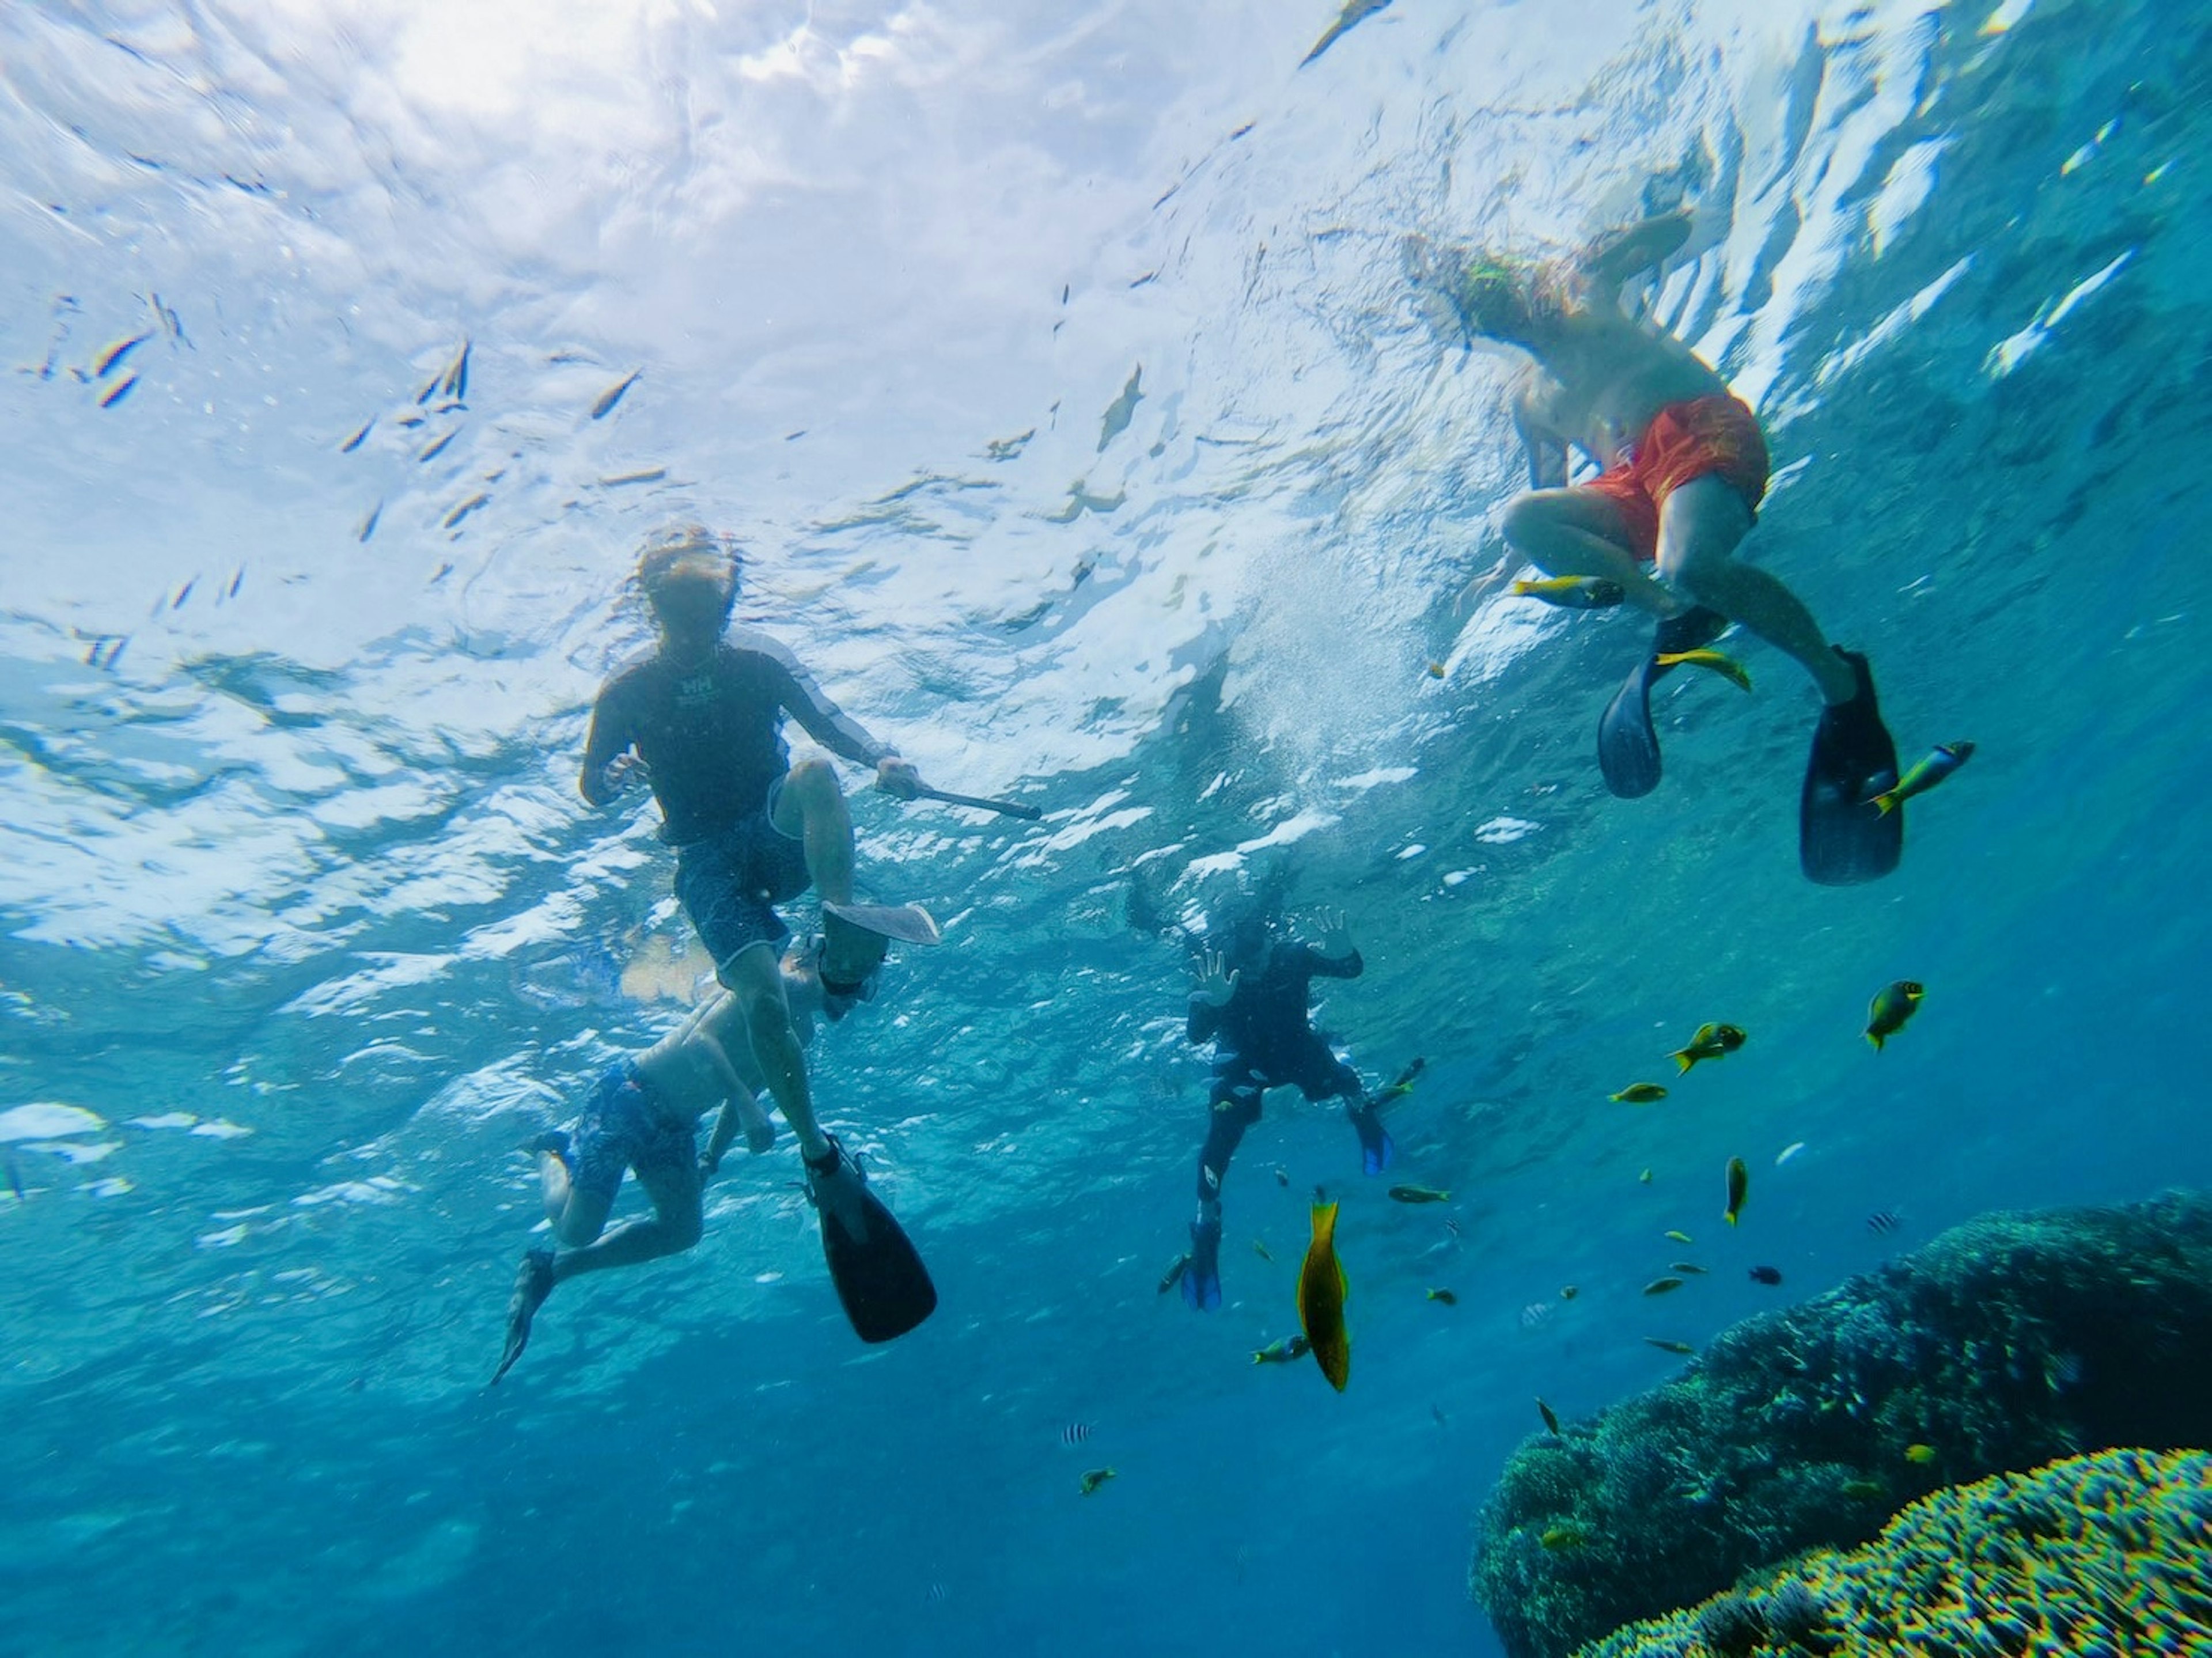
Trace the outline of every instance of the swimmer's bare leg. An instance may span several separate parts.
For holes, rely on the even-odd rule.
[[[1703,605],[1721,613],[1800,662],[1814,681],[1825,700],[1832,706],[1849,701],[1858,693],[1856,673],[1830,646],[1808,608],[1775,576],[1733,556],[1753,523],[1751,510],[1734,487],[1718,476],[1708,474],[1676,488],[1662,504],[1657,564],[1660,574]]]
[[[1650,574],[1650,568],[1632,555],[1618,510],[1603,495],[1582,487],[1535,491],[1521,495],[1508,506],[1500,528],[1510,545],[1551,575],[1602,578],[1620,585],[1627,602],[1661,618],[1670,616],[1686,608],[1684,601]]]
[[[776,956],[764,939],[746,947],[720,969],[723,984],[738,998],[754,1060],[779,1110],[793,1131],[804,1157],[818,1163],[830,1157],[830,1145],[815,1118],[800,1042],[793,1025]]]
[[[801,839],[810,874],[820,897],[832,903],[850,903],[854,896],[854,835],[848,806],[833,767],[827,759],[810,756],[792,767],[779,793],[773,822],[779,832]],[[843,987],[858,984],[880,963],[887,950],[886,939],[825,914],[823,976]]]
[[[663,1170],[635,1172],[655,1207],[653,1217],[634,1218],[601,1234],[607,1203],[572,1190],[569,1212],[579,1225],[588,1223],[593,1241],[561,1254],[540,1248],[529,1249],[520,1265],[507,1312],[502,1356],[491,1381],[495,1385],[526,1350],[535,1315],[557,1284],[581,1273],[637,1264],[687,1249],[697,1243],[702,1230],[702,1178],[697,1167],[687,1160]],[[556,1223],[556,1236],[565,1236],[568,1228]],[[579,1205],[588,1212],[576,1214]]]

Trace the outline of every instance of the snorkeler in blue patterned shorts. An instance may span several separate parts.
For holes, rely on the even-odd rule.
[[[1198,1212],[1190,1226],[1191,1252],[1180,1281],[1184,1300],[1195,1309],[1211,1310],[1221,1303],[1218,1254],[1222,1228],[1220,1188],[1230,1161],[1248,1128],[1259,1120],[1266,1089],[1295,1084],[1310,1102],[1341,1097],[1360,1142],[1365,1173],[1379,1174],[1392,1163],[1395,1148],[1358,1073],[1311,1025],[1308,995],[1313,977],[1358,978],[1364,967],[1340,910],[1328,917],[1321,949],[1277,939],[1263,915],[1218,916],[1204,934],[1196,967],[1199,980],[1189,1001],[1188,1035],[1193,1043],[1213,1042],[1216,1053],[1209,1096],[1210,1122],[1198,1169]]]
[[[605,1074],[572,1130],[550,1132],[529,1146],[538,1162],[546,1218],[562,1251],[532,1248],[518,1269],[495,1383],[525,1351],[536,1313],[556,1284],[582,1273],[638,1264],[691,1248],[702,1235],[703,1186],[740,1130],[755,1155],[772,1149],[776,1132],[759,1098],[767,1084],[749,1043],[741,1005],[727,992],[719,992],[668,1037]],[[785,996],[799,1042],[811,1041],[824,999],[812,950],[793,949],[780,964]],[[653,1205],[653,1214],[606,1225],[626,1169],[633,1173]],[[697,1124],[719,1106],[720,1114],[704,1154],[696,1148]]]

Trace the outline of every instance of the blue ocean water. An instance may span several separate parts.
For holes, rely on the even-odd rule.
[[[1990,1208],[2134,1199],[2212,1170],[2193,1021],[2208,975],[2205,606],[2205,19],[2154,3],[1361,4],[1326,5],[654,5],[143,3],[0,13],[7,593],[0,602],[0,1139],[5,1151],[0,1653],[817,1649],[841,1653],[1492,1652],[1464,1584],[1473,1510],[1542,1396],[1574,1415],[1673,1374],[1646,1335],[1695,1342]],[[743,606],[939,786],[1036,804],[1036,825],[856,796],[865,890],[929,904],[948,932],[813,1050],[817,1097],[930,1258],[943,1306],[915,1335],[865,1350],[837,1312],[789,1148],[726,1169],[689,1255],[562,1288],[511,1378],[487,1391],[508,1282],[538,1212],[521,1141],[570,1112],[604,1066],[672,1027],[694,977],[648,813],[587,814],[573,786],[592,691],[647,629],[625,584],[639,537],[673,517],[706,518],[750,549]],[[1774,652],[1747,647],[1756,695],[1677,674],[1656,699],[1669,775],[1649,799],[1612,800],[1590,762],[1595,714],[1643,645],[1636,623],[1515,604],[1495,516],[1520,482],[1494,358],[1440,349],[1409,301],[1397,248],[1408,233],[1548,249],[1678,202],[1697,210],[1691,247],[1644,301],[1759,405],[1779,471],[1751,550],[1875,664],[1901,748],[1970,737],[1973,764],[1912,812],[1904,867],[1873,887],[1809,886],[1792,846],[1811,692]],[[1170,920],[1274,878],[1301,913],[1344,908],[1369,964],[1322,1011],[1371,1083],[1419,1054],[1429,1072],[1393,1115],[1403,1177],[1451,1191],[1445,1206],[1390,1204],[1335,1116],[1278,1093],[1228,1183],[1224,1309],[1199,1318],[1154,1286],[1182,1242],[1206,1101],[1180,947],[1129,925],[1133,889]],[[1349,1390],[1249,1356],[1296,1327],[1293,1287],[1314,1186],[1340,1199],[1355,1357]],[[1711,1018],[1752,1039],[1647,1108],[1607,1101]],[[1868,996],[1896,977],[1928,985],[1920,1016],[1879,1055],[1860,1040]],[[1672,1228],[1711,1276],[1647,1303]],[[1720,1224],[1722,1163],[1753,1171],[1742,1227]]]

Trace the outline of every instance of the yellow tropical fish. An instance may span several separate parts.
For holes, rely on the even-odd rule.
[[[1081,1476],[1080,1485],[1081,1495],[1087,1496],[1094,1493],[1106,1483],[1116,1477],[1116,1470],[1109,1467],[1087,1471]]]
[[[1913,1016],[1924,996],[1924,987],[1917,981],[1897,981],[1883,987],[1870,1001],[1869,1020],[1864,1034],[1868,1041],[1880,1052],[1887,1037],[1896,1033]]]
[[[1587,1545],[1587,1537],[1581,1528],[1571,1524],[1565,1524],[1547,1528],[1540,1535],[1540,1543],[1547,1551],[1556,1552],[1582,1548]]]
[[[1747,1196],[1748,1179],[1747,1167],[1742,1157],[1732,1157],[1726,1164],[1724,1173],[1726,1203],[1723,1218],[1729,1224],[1735,1227]]]
[[[1455,1292],[1448,1288],[1430,1288],[1425,1291],[1425,1298],[1449,1306],[1455,1305],[1457,1299]]]
[[[1670,1054],[1679,1066],[1678,1074],[1687,1073],[1698,1061],[1717,1059],[1740,1048],[1747,1039],[1747,1034],[1741,1028],[1724,1023],[1707,1023],[1700,1026],[1685,1048]]]
[[[1510,592],[1512,596],[1533,598],[1558,607],[1583,610],[1612,608],[1624,602],[1626,593],[1620,584],[1607,579],[1577,576],[1563,576],[1533,580],[1519,580],[1512,582]]]
[[[1907,1461],[1917,1465],[1925,1465],[1936,1460],[1937,1454],[1933,1447],[1924,1443],[1917,1442],[1907,1446],[1904,1454]]]
[[[1688,665],[1705,669],[1719,675],[1748,693],[1753,688],[1749,675],[1739,660],[1719,651],[1707,648],[1680,653],[1661,653],[1653,658],[1656,664],[1663,666]]]
[[[1662,1085],[1646,1082],[1637,1082],[1609,1096],[1613,1102],[1638,1104],[1652,1102],[1666,1098],[1668,1090]]]
[[[1390,1187],[1387,1195],[1395,1201],[1412,1205],[1449,1202],[1451,1195],[1449,1191],[1418,1185],[1405,1184]]]
[[[1641,1170],[1638,1178],[1640,1183],[1649,1184],[1652,1182],[1653,1172],[1650,1168],[1647,1167]]]
[[[1872,798],[1870,802],[1884,816],[1897,809],[1905,800],[1923,793],[1939,785],[1971,758],[1976,747],[1972,742],[1962,741],[1938,745],[1907,772],[1894,786]]]
[[[1341,1393],[1349,1382],[1350,1346],[1344,1316],[1349,1286],[1335,1253],[1334,1233],[1340,1206],[1334,1202],[1313,1205],[1310,1213],[1312,1236],[1299,1276],[1297,1302],[1302,1329],[1320,1368],[1335,1389]]]
[[[1678,1230],[1669,1230],[1663,1235],[1667,1239],[1684,1245],[1692,1245],[1695,1240],[1686,1233]]]

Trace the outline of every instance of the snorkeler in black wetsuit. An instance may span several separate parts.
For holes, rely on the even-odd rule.
[[[834,1218],[843,1235],[865,1241],[872,1200],[857,1169],[818,1126],[777,959],[789,931],[773,907],[815,885],[827,906],[853,901],[854,832],[838,775],[826,756],[809,756],[791,765],[780,728],[787,713],[831,752],[876,770],[876,786],[902,799],[915,799],[922,782],[915,768],[837,709],[782,646],[749,629],[729,629],[741,568],[735,550],[703,528],[684,525],[658,537],[643,552],[637,574],[661,635],[656,649],[613,674],[597,697],[582,766],[580,791],[593,806],[608,805],[641,780],[649,784],[664,814],[663,838],[678,850],[675,889],[738,1007],[742,1030],[770,1094],[796,1136],[827,1237]],[[834,1020],[870,993],[886,939],[825,910],[819,972],[825,1012]],[[525,1321],[552,1284],[549,1272],[517,1284]]]
[[[1216,1052],[1210,1092],[1210,1125],[1198,1169],[1198,1212],[1190,1227],[1192,1251],[1181,1283],[1185,1301],[1205,1311],[1219,1306],[1218,1251],[1221,1235],[1220,1188],[1230,1161],[1247,1129],[1260,1118],[1265,1090],[1294,1084],[1310,1101],[1342,1098],[1361,1144],[1364,1172],[1378,1174],[1393,1160],[1394,1147],[1358,1074],[1310,1023],[1309,987],[1316,976],[1346,979],[1360,976],[1364,963],[1339,911],[1329,919],[1322,949],[1275,940],[1265,920],[1251,915],[1207,932],[1227,934],[1219,951],[1200,953],[1199,983],[1190,999],[1188,1034],[1193,1043],[1213,1042]]]

